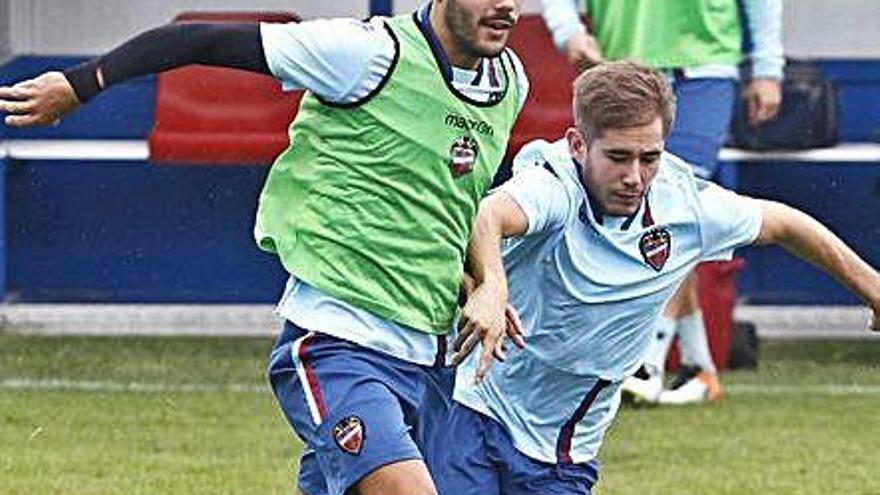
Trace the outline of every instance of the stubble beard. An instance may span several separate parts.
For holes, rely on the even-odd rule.
[[[444,13],[444,19],[459,50],[465,55],[477,59],[484,57],[491,58],[499,55],[503,48],[495,49],[482,49],[477,42],[477,31],[479,27],[479,20],[460,6],[456,0],[447,0],[448,3]]]

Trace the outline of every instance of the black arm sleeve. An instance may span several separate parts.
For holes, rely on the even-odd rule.
[[[271,75],[263,49],[259,23],[180,23],[166,25],[143,33],[102,56],[65,71],[65,75],[82,103],[87,102],[105,87],[138,76],[166,71],[189,64],[201,64],[239,69]],[[98,76],[100,70],[102,81]]]

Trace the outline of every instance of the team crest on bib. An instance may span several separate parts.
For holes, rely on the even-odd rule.
[[[639,248],[645,262],[656,271],[660,272],[671,254],[671,236],[668,230],[664,228],[655,228],[644,234],[643,234],[639,242]]]
[[[466,174],[471,172],[475,164],[478,152],[478,143],[472,138],[464,136],[457,139],[450,148],[450,169],[454,177],[458,178]]]
[[[365,440],[365,426],[360,418],[356,416],[348,416],[337,423],[333,428],[332,433],[335,441],[339,448],[348,453],[354,455],[358,455],[362,450]]]

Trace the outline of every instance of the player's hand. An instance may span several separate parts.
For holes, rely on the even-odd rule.
[[[458,365],[474,350],[477,344],[481,343],[482,347],[475,378],[478,383],[485,378],[494,360],[504,361],[506,357],[505,336],[509,336],[517,346],[524,347],[525,343],[522,336],[522,325],[516,311],[506,302],[506,298],[499,291],[484,283],[473,291],[462,310],[459,321],[459,333],[452,347],[456,353],[453,358],[453,364]]]
[[[59,72],[47,72],[33,79],[22,81],[10,87],[0,87],[0,111],[8,114],[5,118],[5,123],[10,126],[17,127],[54,124],[63,116],[77,108],[79,104],[76,94],[64,75]]]
[[[459,290],[458,306],[463,307],[470,298],[477,286],[476,281],[468,272],[464,272],[463,275]]]
[[[517,310],[512,305],[508,303],[505,309],[506,325],[505,330],[506,336],[514,342],[516,346],[523,350],[526,346],[526,343],[524,337],[523,326]],[[506,351],[506,347],[502,341],[502,350]]]
[[[756,126],[769,120],[776,116],[780,107],[782,99],[781,83],[779,79],[765,78],[754,78],[747,86],[743,93],[743,97],[747,104],[749,125]]]
[[[595,38],[587,33],[576,33],[567,40],[565,48],[566,56],[569,63],[579,71],[585,70],[603,61],[601,50]]]

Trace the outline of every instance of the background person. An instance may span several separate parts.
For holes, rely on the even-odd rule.
[[[694,172],[703,179],[715,176],[718,153],[727,136],[736,94],[737,66],[743,56],[744,37],[751,41],[752,78],[742,93],[748,104],[748,121],[754,126],[774,117],[781,102],[781,81],[784,62],[781,38],[782,0],[742,0],[742,9],[738,0],[586,0],[589,26],[583,26],[577,10],[580,2],[573,0],[542,0],[543,15],[557,46],[574,66],[585,68],[604,60],[633,59],[663,71],[670,78],[677,102],[675,125],[666,145],[667,149],[694,167]],[[721,399],[723,393],[709,348],[699,301],[695,276],[690,276],[672,301],[658,325],[656,342],[647,362],[651,377],[646,380],[633,377],[625,387],[640,399],[648,402],[681,403]],[[683,367],[674,390],[662,392],[662,373],[668,351],[674,335],[678,335]]]

